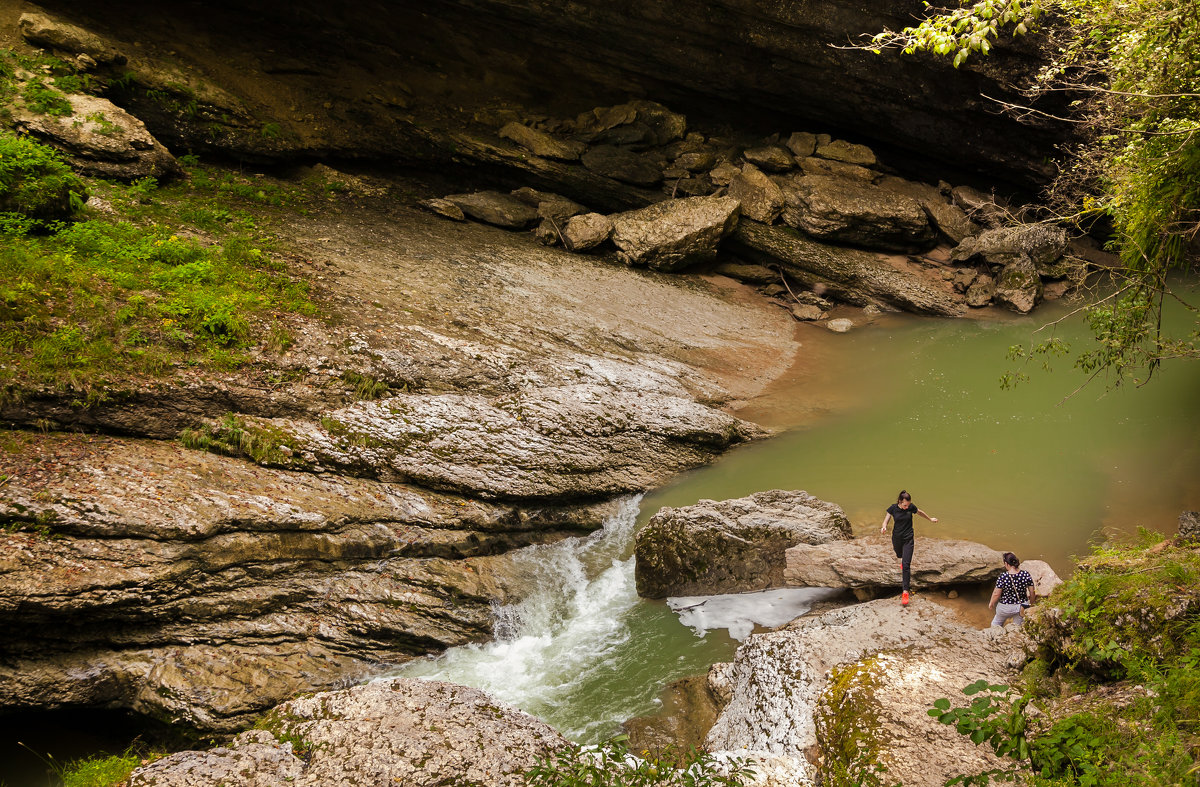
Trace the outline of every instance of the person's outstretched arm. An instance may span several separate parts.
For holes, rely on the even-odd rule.
[[[917,513],[921,516],[934,523],[938,522],[938,519],[936,517],[932,517],[922,510],[917,507]]]
[[[880,533],[886,533],[888,524],[892,517],[891,513],[886,513],[881,528]]]

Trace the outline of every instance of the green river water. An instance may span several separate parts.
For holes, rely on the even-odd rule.
[[[520,606],[498,610],[497,640],[406,665],[403,674],[440,678],[478,686],[547,720],[578,741],[594,741],[618,732],[621,720],[657,712],[664,684],[731,658],[737,644],[723,628],[697,635],[664,603],[639,600],[633,588],[632,538],[637,528],[662,506],[689,505],[702,498],[725,499],[776,488],[801,489],[842,506],[859,534],[876,529],[901,488],[940,522],[917,520],[918,550],[921,536],[964,538],[1048,562],[1062,575],[1098,540],[1146,528],[1173,533],[1180,511],[1200,508],[1200,363],[1164,368],[1148,386],[1110,389],[1100,379],[1069,396],[1085,378],[1066,361],[1007,392],[998,385],[1009,345],[1028,342],[1033,331],[1068,308],[1050,304],[1033,317],[994,314],[985,320],[950,320],[891,315],[841,336],[816,325],[799,326],[803,348],[793,369],[741,416],[788,431],[770,440],[744,446],[636,501],[592,538],[528,550],[519,558],[536,564],[544,581]],[[1057,328],[1059,337],[1078,340],[1087,334],[1081,320],[1074,317]],[[966,618],[987,625],[978,600],[963,599]],[[768,592],[746,599],[754,609],[784,603]]]

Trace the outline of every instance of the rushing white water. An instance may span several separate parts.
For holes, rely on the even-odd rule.
[[[681,625],[665,604],[640,601],[635,591],[633,548],[640,498],[627,499],[605,527],[589,536],[520,550],[512,556],[535,584],[521,603],[496,609],[495,641],[453,648],[438,656],[413,661],[400,668],[399,675],[447,680],[484,689],[494,696],[543,718],[577,741],[595,741],[615,733],[620,721],[656,711],[660,691],[669,680],[704,671],[711,662],[729,658],[734,644],[722,633],[700,638]]]
[[[512,559],[524,563],[537,584],[520,604],[496,608],[495,641],[453,648],[438,657],[418,660],[405,665],[399,674],[449,680],[483,689],[498,698],[554,722],[584,685],[618,666],[617,654],[631,637],[627,615],[638,599],[634,588],[631,550],[639,499],[623,501],[617,514],[602,529],[588,536],[521,550]],[[587,738],[587,729],[614,720],[599,718],[581,725],[577,719],[565,733]]]
[[[781,626],[808,612],[816,602],[832,599],[842,594],[841,590],[821,588],[782,588],[757,592],[695,597],[675,597],[667,600],[668,606],[678,614],[681,623],[701,636],[712,630],[725,629],[735,640],[744,641],[756,626],[772,628]]]

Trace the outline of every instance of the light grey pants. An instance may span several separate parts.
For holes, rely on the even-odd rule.
[[[1013,604],[997,603],[995,616],[991,624],[994,627],[1002,627],[1010,619],[1015,618],[1015,625],[1019,626],[1023,624],[1022,614],[1022,604]]]

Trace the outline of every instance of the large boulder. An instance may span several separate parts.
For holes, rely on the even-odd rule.
[[[914,269],[905,259],[819,243],[789,227],[770,226],[754,221],[742,221],[726,246],[742,256],[759,263],[780,267],[807,288],[819,287],[825,291],[826,296],[856,305],[887,304],[906,311],[956,317],[967,310],[962,295],[955,293],[951,284]]]
[[[915,199],[926,212],[937,230],[952,243],[958,244],[968,237],[981,233],[983,229],[971,220],[963,209],[953,203],[938,187],[888,175],[876,184],[882,189],[905,195]]]
[[[613,241],[625,261],[632,265],[646,265],[655,270],[672,271],[715,258],[719,242],[732,232],[739,220],[739,201],[728,197],[694,197],[676,200],[667,200],[639,210],[613,215]]]
[[[515,197],[494,191],[483,191],[474,193],[449,195],[444,198],[459,207],[465,215],[478,221],[509,229],[525,229],[539,219],[537,209]]]
[[[1034,582],[1034,591],[1038,598],[1045,598],[1057,587],[1064,582],[1047,562],[1039,560],[1027,560],[1020,563],[1020,568],[1028,572]]]
[[[586,145],[577,141],[559,139],[548,133],[514,121],[507,124],[499,130],[499,136],[510,140],[527,149],[536,156],[571,161],[578,160],[586,149]]]
[[[846,178],[823,176],[806,176],[793,181],[793,187],[786,191],[783,218],[786,223],[818,239],[876,249],[901,251],[928,248],[936,238],[926,213],[916,201],[906,196],[880,189],[868,183]]]
[[[964,239],[954,251],[951,258],[955,262],[985,261],[988,265],[998,268],[1028,258],[1038,269],[1052,267],[1066,254],[1069,240],[1066,230],[1055,225],[1045,224],[1026,224],[1014,226],[1005,226],[987,230],[975,236]]]
[[[751,163],[746,163],[740,172],[732,177],[728,186],[728,196],[738,200],[741,206],[741,214],[747,217],[768,224],[772,223],[780,214],[784,205],[784,194],[778,185]]]
[[[635,576],[639,595],[650,598],[742,592],[780,586],[784,580],[784,551],[792,545],[804,543],[820,544],[850,538],[850,524],[839,506],[818,499],[802,491],[773,490],[726,501],[702,500],[693,506],[660,509],[637,535]]]
[[[902,577],[888,536],[872,535],[851,540],[821,544],[799,544],[786,550],[784,577],[786,584],[799,586],[851,588],[868,596],[879,589],[898,587]],[[1002,553],[978,543],[951,539],[921,538],[917,544],[912,566],[912,585],[918,588],[941,585],[975,583],[993,579],[1002,572]]]
[[[1022,256],[1006,265],[996,278],[994,299],[996,303],[1018,313],[1028,313],[1042,300],[1044,293],[1044,286],[1033,261],[1027,256]]]
[[[29,12],[21,15],[18,21],[18,27],[22,36],[31,44],[69,55],[86,57],[97,65],[123,65],[127,58],[107,41],[93,32],[55,19],[43,13]]]
[[[180,751],[136,770],[130,778],[130,787],[189,787],[222,783],[228,787],[284,787],[353,784],[432,786],[466,783],[488,787],[517,787],[526,783],[522,774],[543,758],[571,744],[545,722],[495,700],[480,690],[445,682],[410,679],[393,679],[291,700],[272,711],[259,728],[242,734],[229,746],[206,751]]]
[[[789,757],[812,772],[807,756],[833,762],[847,750],[835,736],[835,726],[862,732],[864,741],[891,740],[905,756],[890,758],[889,768],[904,762],[904,784],[918,777],[922,763],[918,754],[924,746],[931,761],[954,763],[968,772],[982,757],[985,769],[993,760],[967,737],[943,731],[933,736],[924,712],[936,698],[956,696],[962,687],[981,677],[993,683],[1008,683],[1013,677],[1014,654],[1023,654],[1026,640],[1018,631],[979,631],[956,622],[949,610],[920,597],[904,608],[890,598],[836,609],[815,618],[801,618],[778,630],[751,636],[738,650],[733,664],[709,672],[715,695],[728,700],[705,740],[707,750],[741,752],[743,756]],[[906,693],[905,714],[893,714],[873,701],[868,692],[854,692],[858,697],[845,697],[844,689],[853,686],[858,660],[872,669],[872,682],[890,698]],[[903,662],[926,657],[945,668],[910,670]],[[873,654],[888,653],[889,659],[880,663]],[[889,769],[889,778],[902,775]]]
[[[14,110],[13,118],[16,128],[59,150],[69,158],[75,170],[88,176],[130,180],[146,177],[165,178],[181,174],[182,169],[171,153],[148,132],[144,123],[106,99],[89,95],[73,94],[64,96],[71,106],[71,114],[61,117],[36,113],[27,108]]]

